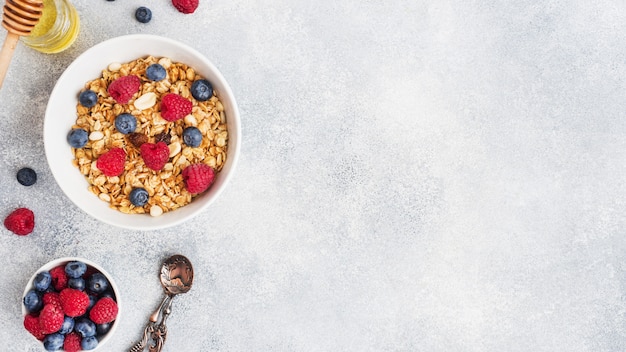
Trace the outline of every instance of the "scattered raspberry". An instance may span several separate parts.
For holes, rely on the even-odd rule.
[[[52,284],[52,286],[56,289],[54,290],[60,291],[67,287],[68,282],[68,278],[64,268],[64,266],[58,266],[49,271],[51,276]]]
[[[170,152],[168,146],[163,142],[159,142],[155,144],[151,143],[144,143],[140,148],[141,155],[143,159],[146,166],[153,170],[158,171],[162,169],[169,159],[169,154]]]
[[[96,324],[100,324],[109,323],[115,320],[117,316],[118,312],[118,307],[116,302],[112,298],[108,297],[103,297],[97,301],[90,311],[89,316],[92,321]]]
[[[24,326],[26,330],[39,340],[43,340],[45,336],[45,334],[43,333],[39,324],[39,317],[33,314],[29,314],[24,317]]]
[[[165,120],[170,121],[175,121],[181,119],[192,112],[193,103],[189,100],[177,94],[173,93],[169,93],[162,97],[161,102],[161,115]]]
[[[188,192],[195,194],[202,193],[213,183],[215,175],[214,169],[205,164],[200,163],[198,164],[193,164],[186,167],[182,172],[183,179],[185,183]]]
[[[148,142],[148,138],[145,134],[141,133],[132,133],[128,135],[128,138],[132,145],[136,147],[136,148],[140,148],[142,144]]]
[[[61,327],[63,323],[64,319],[64,314],[60,307],[59,307],[54,304],[49,304],[44,306],[39,316],[39,325],[42,333],[46,334],[50,334],[58,331]]]
[[[29,234],[33,231],[35,223],[34,220],[34,213],[30,210],[26,208],[17,208],[5,218],[4,222],[4,226],[9,230],[17,235],[24,236]]]
[[[66,288],[61,291],[59,295],[61,306],[66,316],[72,317],[76,317],[82,315],[86,312],[90,302],[88,296],[85,292],[78,290],[70,288]]]
[[[194,12],[197,8],[199,4],[199,0],[172,0],[172,3],[176,9],[180,12],[184,14],[189,14]]]
[[[52,304],[56,305],[62,309],[59,293],[55,292],[45,292],[43,296],[43,305]]]
[[[113,176],[118,176],[123,174],[126,155],[124,149],[118,147],[114,147],[107,152],[103,154],[97,159],[96,163],[96,167],[106,176],[112,177]]]
[[[108,88],[108,92],[118,103],[123,104],[127,104],[130,100],[139,90],[141,86],[141,82],[138,76],[130,75],[128,76],[123,76],[110,83]]]
[[[79,335],[75,332],[71,332],[66,335],[64,340],[63,349],[66,352],[76,352],[81,351],[81,339]]]

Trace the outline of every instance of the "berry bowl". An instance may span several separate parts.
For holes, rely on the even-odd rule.
[[[47,160],[53,175],[62,190],[75,205],[93,217],[107,224],[134,230],[152,230],[174,226],[194,217],[215,201],[229,183],[237,163],[241,140],[240,118],[235,98],[228,84],[218,69],[202,54],[189,46],[168,38],[152,35],[136,34],[112,38],[91,47],[74,60],[59,78],[49,98],[44,121],[44,145]]]
[[[22,299],[23,325],[30,335],[50,351],[102,350],[113,335],[119,322],[119,291],[112,277],[102,267],[86,259],[75,257],[64,257],[48,262],[34,273],[26,285]]]

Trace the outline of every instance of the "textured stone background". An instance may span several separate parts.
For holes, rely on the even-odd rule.
[[[84,25],[75,46],[60,55],[45,55],[19,45],[0,95],[1,216],[18,206],[29,206],[37,215],[36,232],[22,239],[2,229],[0,255],[5,261],[0,296],[0,339],[5,351],[39,351],[38,346],[21,326],[20,301],[25,282],[41,264],[61,256],[83,256],[101,264],[114,275],[124,294],[121,325],[107,351],[123,351],[139,338],[145,322],[162,297],[157,277],[160,260],[177,251],[189,257],[197,268],[193,290],[175,299],[165,351],[624,351],[626,347],[625,242],[626,212],[626,3],[617,0],[531,1],[436,0],[376,1],[249,1],[203,0],[195,15],[181,15],[168,0],[73,0]],[[44,108],[55,81],[71,61],[89,47],[105,39],[129,33],[161,34],[187,43],[206,55],[223,73],[236,94],[243,119],[242,157],[230,186],[207,211],[182,226],[148,233],[129,231],[99,223],[74,206],[55,183],[45,159],[42,137]],[[15,171],[27,165],[39,171],[39,182],[29,189],[16,183]],[[134,21],[134,9],[143,4],[153,9],[153,21],[146,25]]]

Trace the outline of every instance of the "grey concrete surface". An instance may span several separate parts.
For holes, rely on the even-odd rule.
[[[189,257],[197,268],[194,288],[174,301],[165,351],[443,351],[626,351],[626,263],[626,3],[614,0],[484,1],[480,0],[350,1],[247,1],[201,0],[196,14],[182,15],[166,0],[73,0],[83,23],[77,42],[63,54],[43,55],[20,44],[0,94],[1,215],[21,205],[36,212],[36,230],[28,237],[18,237],[2,228],[3,283],[0,287],[0,351],[41,351],[21,325],[20,302],[24,285],[34,271],[51,258],[79,255],[99,263],[112,273],[123,292],[120,326],[106,351],[124,351],[139,338],[145,322],[162,297],[157,277],[160,260],[176,251]],[[44,110],[55,81],[78,54],[102,40],[129,33],[147,33],[167,36],[192,46],[212,60],[230,83],[241,109],[243,130],[242,155],[234,178],[219,200],[194,220],[173,228],[148,233],[129,231],[99,223],[75,207],[56,185],[45,159],[42,137]],[[28,188],[17,185],[14,173],[22,166],[34,167],[40,176],[37,184]],[[142,25],[133,19],[134,8],[144,5],[153,9],[153,21]]]

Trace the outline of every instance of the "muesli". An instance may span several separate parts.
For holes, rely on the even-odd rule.
[[[187,65],[162,57],[147,56],[125,63],[113,63],[103,70],[101,77],[88,81],[79,95],[76,111],[77,115],[76,122],[67,136],[74,155],[73,163],[87,179],[90,191],[114,208],[124,213],[149,213],[154,216],[182,207],[190,203],[196,195],[208,189],[226,161],[228,146],[228,131],[224,108],[209,82]]]

